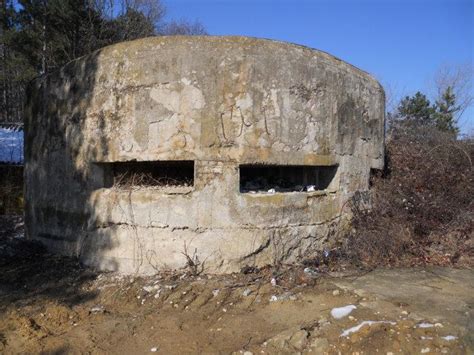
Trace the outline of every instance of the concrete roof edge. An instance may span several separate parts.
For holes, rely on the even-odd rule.
[[[88,54],[70,61],[54,71],[45,75],[39,76],[31,81],[41,80],[50,75],[60,71],[65,67],[72,63],[76,62],[88,57],[95,56],[99,56],[103,51],[112,50],[117,47],[122,46],[127,43],[136,43],[141,41],[176,40],[187,40],[191,39],[206,40],[213,40],[256,41],[267,42],[290,47],[299,48],[307,51],[314,52],[325,55],[330,59],[336,62],[344,64],[375,83],[385,96],[385,92],[380,82],[370,73],[359,68],[354,65],[331,54],[325,51],[300,44],[278,40],[266,38],[253,37],[249,36],[231,35],[222,36],[206,35],[193,36],[187,35],[175,35],[171,36],[153,36],[141,38],[133,40],[115,43],[96,50]]]

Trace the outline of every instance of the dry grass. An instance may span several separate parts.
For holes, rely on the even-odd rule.
[[[158,178],[153,176],[153,174],[149,173],[123,173],[118,175],[114,179],[113,187],[123,189],[152,187],[155,188],[161,188],[181,186],[184,187],[192,186],[192,180],[181,180],[175,179],[168,177],[162,177]]]
[[[473,243],[474,217],[474,171],[473,167],[474,155],[474,143],[472,139],[457,140],[451,135],[424,127],[396,127],[391,133],[386,145],[387,163],[385,171],[376,173],[372,179],[372,209],[367,209],[356,199],[351,203],[354,215],[353,228],[346,242],[345,251],[353,262],[370,266],[393,264],[403,265],[416,263],[455,264],[459,262],[471,264],[474,256]]]

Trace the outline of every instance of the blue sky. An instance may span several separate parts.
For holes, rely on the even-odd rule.
[[[168,19],[200,20],[211,35],[242,35],[267,38],[292,42],[326,51],[374,75],[395,97],[412,94],[418,90],[429,92],[430,82],[441,65],[458,65],[468,63],[474,64],[474,0],[305,0],[169,0],[165,1]],[[463,132],[474,132],[474,108],[465,113],[460,125]]]

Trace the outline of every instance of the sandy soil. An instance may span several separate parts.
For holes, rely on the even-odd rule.
[[[474,271],[445,268],[379,270],[368,273],[352,271],[335,273],[295,266],[222,276],[193,276],[183,271],[166,273],[145,278],[123,276],[111,273],[100,274],[83,267],[75,260],[47,254],[41,247],[20,238],[21,222],[0,236],[0,354],[32,353],[58,354],[107,353],[134,354],[146,353],[179,354],[197,353],[222,354],[241,353],[245,354],[342,353],[372,354],[377,353],[436,353],[465,354],[474,352],[472,308],[474,304]],[[355,305],[351,313],[340,319],[335,319],[331,314],[332,308]],[[377,322],[357,327],[367,320]]]

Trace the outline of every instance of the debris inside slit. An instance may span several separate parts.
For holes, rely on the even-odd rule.
[[[337,165],[332,166],[288,165],[239,165],[240,185],[240,193],[267,194],[294,192],[311,192],[322,191],[327,190],[337,172]]]
[[[280,178],[277,182],[270,181],[264,178],[254,178],[256,179],[249,180],[244,183],[241,192],[244,193],[250,193],[269,194],[289,192],[312,192],[319,191],[315,185],[293,185],[290,181],[286,181]]]

